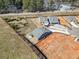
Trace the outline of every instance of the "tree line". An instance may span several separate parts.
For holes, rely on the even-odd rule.
[[[49,10],[47,11],[52,10],[52,5],[56,3],[60,3],[60,4],[65,2],[69,2],[67,3],[74,5],[74,3],[77,4],[74,2],[78,2],[79,0],[23,0],[23,9],[27,11],[42,11]],[[46,7],[45,2],[46,1],[47,1],[48,7]]]
[[[23,6],[24,10],[31,11],[40,11],[38,10],[43,11],[44,5],[43,7],[44,3],[44,0],[23,0]]]
[[[53,3],[54,5],[55,1],[56,3],[59,2],[68,2],[73,4],[75,1],[79,1],[77,0],[47,0],[49,1],[45,0],[0,0],[0,11],[4,9],[9,5],[15,5],[18,9],[19,7],[22,8],[24,10],[33,12],[38,11],[42,11],[49,10]],[[46,9],[45,5],[45,1],[47,1],[48,5],[49,5],[47,9]]]
[[[18,5],[19,7],[21,0],[0,0],[0,9],[7,7],[9,5]]]

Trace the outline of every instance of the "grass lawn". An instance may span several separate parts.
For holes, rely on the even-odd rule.
[[[36,55],[26,43],[24,43],[24,41],[12,30],[14,29],[11,29],[1,18],[0,20],[0,59],[38,59],[38,57]]]

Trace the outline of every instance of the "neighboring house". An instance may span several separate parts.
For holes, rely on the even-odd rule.
[[[47,29],[48,29],[53,32],[57,32],[62,33],[67,35],[71,35],[70,34],[68,31],[67,27],[63,27],[65,26],[59,24],[55,24],[55,25],[47,27]]]
[[[55,24],[60,24],[60,22],[56,16],[52,16],[50,17],[46,17],[48,18],[42,17],[41,16],[40,21],[43,25],[47,26]]]
[[[72,10],[76,8],[73,6],[70,5],[72,4],[67,4],[63,3],[65,4],[60,3],[56,3],[52,5],[51,8],[52,10],[57,11],[63,11]]]
[[[74,41],[76,39],[71,36],[66,35],[59,33],[54,33],[50,35],[36,44],[36,45],[44,54],[48,59],[78,59],[79,57],[79,44]]]
[[[51,9],[52,10],[58,10],[60,6],[60,4],[58,3],[54,3],[56,4],[52,4]]]
[[[62,25],[69,28],[71,25],[62,17],[58,17],[59,20],[61,25]]]
[[[41,21],[45,27],[46,28],[51,31],[54,32],[58,32],[63,33],[69,35],[71,33],[68,32],[68,28],[62,25],[61,26],[59,19],[55,16],[51,16],[53,17],[46,17],[48,18],[43,17],[42,16]]]
[[[39,17],[40,23],[45,26],[49,26],[49,21],[48,23],[47,17]]]
[[[47,22],[46,18],[47,19],[46,17],[42,17],[42,16],[37,19],[40,20],[41,23],[44,23],[45,19]]]
[[[69,4],[61,4],[59,8],[60,11],[65,11],[73,9],[71,8],[73,7]]]
[[[51,31],[45,28],[38,28],[34,30],[30,33],[26,35],[26,38],[30,39],[28,40],[35,44],[36,43],[40,40],[41,40],[46,37],[52,33]]]
[[[65,16],[65,20],[69,23],[72,25],[70,26],[77,27],[79,28],[78,21],[75,16]]]
[[[55,11],[53,10],[58,10],[58,9],[60,5],[60,1],[58,0],[53,0],[52,4],[51,1],[52,0],[44,0],[44,5],[45,9],[44,7],[45,10],[50,10]]]
[[[47,17],[39,17],[38,20],[39,20],[41,25],[44,26],[49,26],[49,21],[48,23]]]
[[[48,19],[50,24],[60,24],[60,22],[56,16],[54,16],[46,18]]]
[[[69,22],[73,22],[71,21],[76,22],[78,21],[76,19],[75,16],[65,16],[65,20]]]
[[[70,34],[71,35],[76,38],[79,39],[79,32],[78,34],[79,30],[79,24],[75,16],[65,16],[64,19],[71,24],[71,29],[68,29],[68,31]]]
[[[79,28],[72,27],[70,31],[69,29],[68,31],[70,34],[71,35],[76,38],[79,39]]]

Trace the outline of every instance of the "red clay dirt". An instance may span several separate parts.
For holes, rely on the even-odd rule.
[[[55,32],[57,33],[53,33],[44,39],[43,39],[36,44],[37,47],[46,55],[48,59],[79,59],[79,43],[74,41],[75,38],[71,36],[66,35],[59,33]]]

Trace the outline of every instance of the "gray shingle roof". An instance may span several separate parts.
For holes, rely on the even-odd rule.
[[[35,38],[39,40],[48,35],[53,32],[51,32],[51,31],[45,28],[38,28],[36,29],[29,34],[35,37]]]
[[[66,21],[70,22],[74,21],[73,22],[77,23],[77,21],[75,17],[76,16],[65,16],[66,20]]]
[[[47,17],[40,17],[40,20],[44,25],[49,24],[59,24],[60,22],[56,16],[53,16],[49,17],[45,18]]]
[[[69,32],[69,33],[74,36],[78,38],[79,38],[79,28],[72,27],[72,29],[67,31]]]
[[[50,22],[51,23],[55,24],[59,24],[60,23],[57,17],[55,16],[51,16],[53,17],[48,17],[48,18]]]

